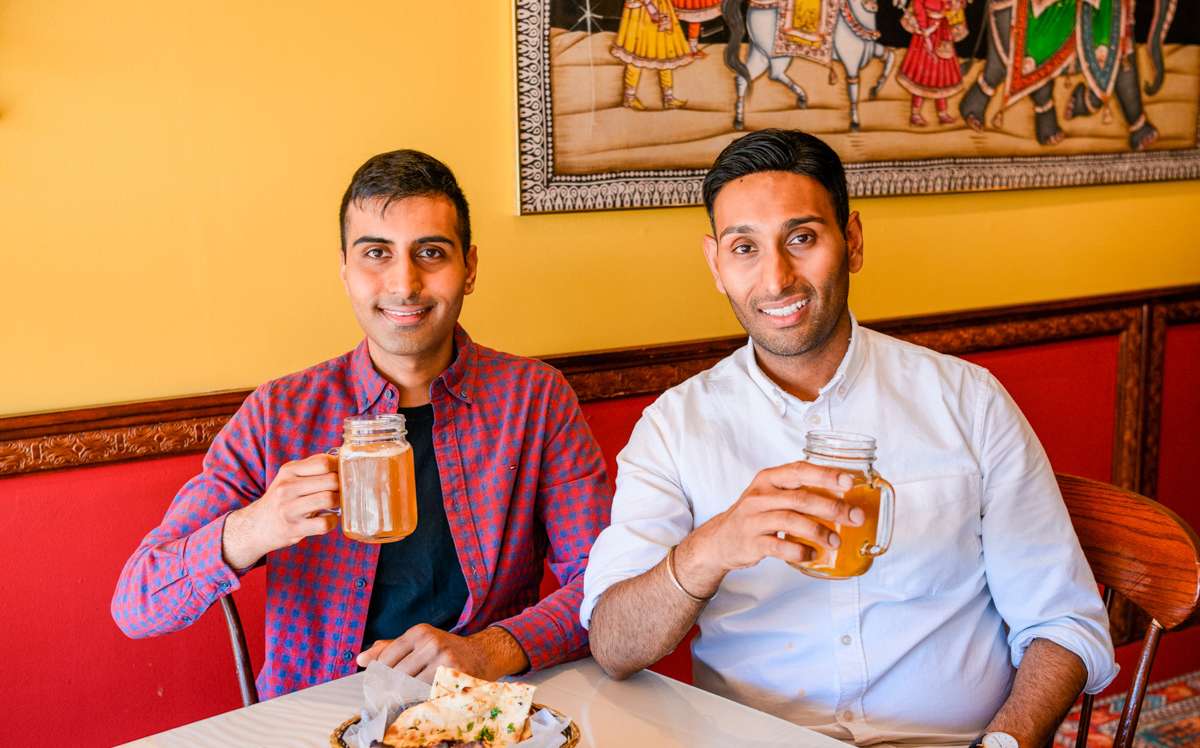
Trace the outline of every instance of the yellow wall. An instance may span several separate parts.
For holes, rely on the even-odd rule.
[[[471,201],[482,259],[479,291],[468,301],[464,322],[479,341],[520,353],[542,354],[707,337],[739,331],[724,301],[712,288],[697,249],[704,222],[700,209],[517,217],[511,3],[507,0],[304,2],[287,3],[12,0],[0,5],[0,292],[1,414],[246,387],[340,353],[355,344],[359,335],[337,278],[337,202],[353,169],[372,153],[404,146],[431,151],[455,168]],[[858,201],[867,232],[867,266],[853,295],[859,317],[894,316],[1200,281],[1200,182]]]

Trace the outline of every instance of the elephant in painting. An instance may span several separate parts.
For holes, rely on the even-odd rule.
[[[1158,132],[1146,116],[1133,36],[1134,0],[989,0],[984,27],[988,48],[984,68],[960,102],[959,109],[964,121],[976,131],[985,128],[985,108],[1003,83],[1006,107],[1028,94],[1033,104],[1036,140],[1043,145],[1055,145],[1063,139],[1053,97],[1054,81],[1063,72],[1083,73],[1084,79],[1072,91],[1063,116],[1068,119],[1097,113],[1112,96],[1116,98],[1129,129],[1128,144],[1132,150],[1144,150],[1158,138]],[[1154,72],[1153,79],[1145,83],[1145,94],[1152,95],[1160,89],[1164,79],[1163,39],[1174,15],[1177,0],[1157,0],[1147,43]]]

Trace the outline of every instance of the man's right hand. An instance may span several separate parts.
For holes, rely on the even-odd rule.
[[[323,534],[333,529],[338,521],[337,515],[322,512],[339,506],[338,491],[337,457],[327,454],[317,454],[304,459],[283,464],[262,498],[229,514],[225,522],[222,543],[223,559],[234,569],[247,569],[269,552],[293,545],[306,537]]]
[[[839,470],[799,461],[760,471],[733,506],[700,526],[679,545],[675,559],[677,576],[688,591],[698,597],[708,597],[715,593],[725,575],[733,570],[753,566],[769,555],[793,563],[806,561],[814,554],[813,547],[777,537],[780,532],[816,547],[836,549],[841,539],[819,520],[859,526],[864,520],[863,510],[849,505],[839,498],[853,485],[852,475]]]

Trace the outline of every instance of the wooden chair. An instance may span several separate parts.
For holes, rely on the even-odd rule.
[[[230,638],[243,706],[249,706],[259,702],[259,698],[246,642],[244,631],[236,605],[231,595],[225,595],[220,600],[221,605]]]
[[[1200,538],[1180,517],[1164,506],[1144,496],[1103,482],[1057,473],[1058,482],[1075,530],[1096,579],[1105,589],[1104,602],[1111,612],[1114,590],[1152,618],[1144,638],[1131,687],[1113,740],[1113,748],[1132,747],[1153,660],[1163,631],[1179,626],[1196,610],[1200,599]],[[1086,748],[1093,701],[1092,695],[1084,695],[1075,748]]]

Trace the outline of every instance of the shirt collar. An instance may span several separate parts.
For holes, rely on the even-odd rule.
[[[432,382],[431,389],[441,383],[449,394],[468,404],[471,400],[478,357],[475,345],[465,330],[456,324],[454,332],[456,355],[450,365]],[[351,354],[350,375],[358,414],[366,413],[381,398],[391,385],[376,369],[370,356],[368,341],[364,338]]]
[[[828,396],[840,400],[846,399],[861,368],[866,354],[864,340],[855,316],[850,312],[851,336],[848,348],[833,376],[819,391],[815,401],[804,401],[784,391],[761,369],[755,357],[753,340],[749,341],[739,352],[744,370],[757,387],[763,392],[777,409],[781,416],[785,415],[789,405],[806,408]]]

